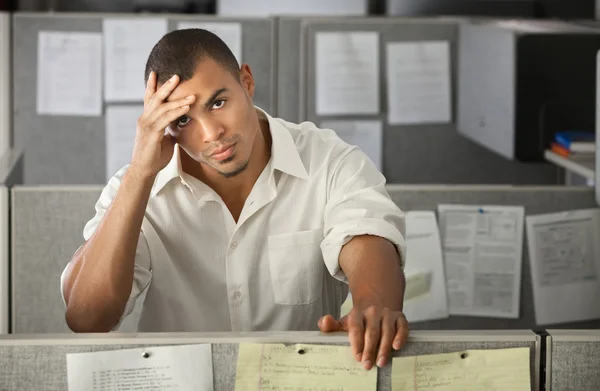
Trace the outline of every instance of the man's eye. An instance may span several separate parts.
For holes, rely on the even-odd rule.
[[[179,127],[182,127],[186,125],[190,120],[190,118],[186,116],[181,116],[183,117],[180,117],[177,123],[178,128]]]
[[[223,106],[225,102],[224,100],[217,100],[219,101],[215,101],[213,105],[213,109],[218,109],[222,107],[223,107]]]

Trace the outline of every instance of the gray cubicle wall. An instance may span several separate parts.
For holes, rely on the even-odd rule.
[[[91,184],[104,184],[106,180],[105,167],[105,117],[38,116],[36,112],[37,54],[37,40],[39,31],[102,32],[102,19],[108,17],[113,18],[148,17],[143,15],[120,14],[16,13],[13,17],[13,32],[14,53],[13,63],[14,75],[13,79],[14,99],[13,111],[14,119],[14,141],[16,147],[25,147],[24,168],[24,184],[30,185]],[[238,18],[219,18],[197,15],[167,15],[170,30],[176,29],[177,23],[183,21],[214,22],[242,22],[243,36],[242,60],[251,66],[256,83],[255,104],[268,111],[274,111],[275,93],[274,23],[271,19],[261,18],[248,19]],[[143,84],[143,74],[139,81]],[[153,13],[150,17],[160,16]]]
[[[456,113],[457,81],[457,36],[459,23],[470,23],[468,19],[448,18],[388,18],[306,18],[299,21],[292,18],[281,18],[278,22],[279,49],[278,66],[279,78],[278,115],[297,121],[307,120],[318,124],[325,119],[381,119],[384,124],[383,172],[390,183],[431,184],[435,183],[456,184],[520,184],[535,185],[560,183],[559,172],[556,168],[546,163],[524,164],[507,160],[459,135],[454,124],[395,126],[387,125],[386,62],[385,51],[387,42],[443,40],[449,41],[451,45],[452,87],[454,104],[453,113]],[[375,31],[380,33],[380,114],[372,116],[345,116],[325,117],[315,114],[315,34],[321,31]],[[290,54],[297,45],[300,50],[299,58]],[[294,96],[296,90],[300,91],[298,98]],[[297,98],[299,107],[294,112]],[[295,66],[300,67],[298,76]]]
[[[547,391],[595,391],[600,390],[600,330],[548,330],[549,336],[546,337],[546,374],[545,383]]]
[[[71,257],[83,240],[82,232],[84,225],[94,215],[94,205],[101,191],[101,187],[15,187],[12,191],[12,331],[18,333],[54,333],[68,330],[64,320],[64,308],[59,289],[59,276]],[[477,186],[444,187],[440,186],[397,186],[388,186],[391,197],[404,210],[435,210],[439,203],[453,203],[507,205],[524,205],[528,214],[541,213],[596,207],[593,189],[556,187],[523,188],[504,186],[489,187]],[[526,247],[523,252],[524,259],[523,263],[520,318],[516,320],[468,317],[453,317],[443,320],[411,324],[412,329],[448,330],[453,329],[531,329],[536,327],[534,314],[528,255]],[[558,326],[572,328],[600,328],[600,320]],[[127,318],[123,330],[135,330],[139,313],[139,305],[134,314]]]
[[[114,334],[67,336],[61,335],[24,337],[26,336],[8,336],[0,339],[0,359],[5,365],[0,366],[0,389],[8,391],[33,390],[62,391],[67,389],[66,362],[66,354],[71,353],[125,349],[150,346],[211,343],[212,347],[214,391],[231,391],[235,389],[238,347],[240,343],[299,343],[341,345],[348,345],[348,335],[332,335],[324,336],[314,332],[291,332],[289,333],[254,333],[154,334],[124,335]],[[394,352],[394,356],[411,356],[429,354],[460,352],[471,349],[530,348],[531,391],[538,391],[540,374],[540,338],[530,331],[507,332],[499,331],[488,333],[476,332],[458,333],[440,332],[436,333],[414,332],[406,346],[400,352]],[[378,371],[377,391],[391,391],[391,364]]]
[[[526,215],[548,213],[563,211],[598,207],[595,198],[594,189],[582,187],[564,187],[560,186],[544,187],[496,186],[402,186],[394,185],[388,187],[389,194],[397,205],[404,210],[437,210],[437,206],[442,203],[488,205],[524,205]],[[535,322],[530,263],[526,237],[523,241],[523,253],[520,310],[520,319],[500,319],[477,317],[453,316],[448,319],[418,323],[412,325],[412,329],[522,329],[526,328],[531,329],[538,328]],[[587,329],[592,328],[600,328],[600,320],[557,325],[560,327],[572,329],[577,328]]]
[[[71,187],[66,189],[41,187],[26,188],[17,186],[12,189],[12,228],[11,232],[12,266],[12,320],[12,333],[57,333],[70,331],[65,321],[65,308],[60,292],[60,275],[76,250],[83,242],[83,229],[86,222],[95,215],[94,206],[101,192],[101,187]],[[121,331],[136,331],[140,307],[136,307],[135,314],[125,320],[121,327]]]

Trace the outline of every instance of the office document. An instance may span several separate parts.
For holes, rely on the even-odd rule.
[[[451,86],[450,63],[450,44],[446,41],[434,41],[432,42],[395,42],[387,44],[387,85],[388,107],[388,122],[392,125],[420,124],[429,123],[449,123],[451,119]]]
[[[392,391],[498,391],[502,390],[521,391],[531,391],[530,352],[529,348],[511,348],[509,349],[469,350],[459,352],[431,355],[400,357],[393,358],[392,369]]]
[[[352,356],[350,346],[338,346],[295,344],[291,345],[275,344],[239,344],[235,391],[300,390],[332,390],[359,391],[376,391],[377,377],[377,369],[366,371]]]
[[[545,325],[588,320],[600,318],[600,243],[600,209],[587,209],[557,213],[526,216],[528,248],[530,261],[536,324]]]
[[[480,206],[458,205],[438,205],[449,305],[450,315],[463,315],[504,318],[518,318],[519,314],[524,214],[524,208],[520,206]]]
[[[146,62],[153,47],[168,31],[167,20],[160,18],[137,18],[133,19],[117,18],[115,19],[103,19],[104,47],[104,86],[105,100],[109,102],[142,102],[145,90],[144,75]]]
[[[75,33],[40,31],[38,35],[37,88],[37,115],[76,116],[100,116],[102,112],[102,87],[101,83],[102,75],[102,36],[98,33]]]
[[[212,32],[224,41],[230,49],[236,58],[239,64],[242,64],[242,23],[216,22],[180,22],[178,25],[178,29],[203,29]]]
[[[404,312],[409,322],[416,322],[448,318],[449,312],[441,239],[435,212],[431,211],[408,211],[405,216],[406,222],[406,240],[407,252],[404,271],[406,276],[406,288],[404,300]]]
[[[349,144],[358,146],[372,161],[380,172],[382,169],[383,131],[382,121],[377,120],[330,120],[321,122],[321,128],[334,130],[340,138]]]
[[[317,32],[316,37],[316,111],[317,115],[374,114],[379,113],[379,36],[377,32]]]
[[[105,129],[106,143],[106,175],[107,181],[119,170],[124,166],[130,163],[136,134],[137,120],[142,114],[144,109],[142,105],[118,105],[116,106],[108,106],[106,109]]]
[[[68,391],[102,391],[125,390],[131,391],[154,390],[213,391],[213,378],[211,345],[192,345],[168,346],[85,353],[67,353],[67,367]]]

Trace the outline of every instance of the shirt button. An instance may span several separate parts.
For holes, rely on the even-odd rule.
[[[236,249],[238,245],[236,241],[233,241],[230,246],[232,249]]]
[[[233,297],[235,300],[239,300],[241,297],[241,292],[237,291],[235,293],[234,291]]]

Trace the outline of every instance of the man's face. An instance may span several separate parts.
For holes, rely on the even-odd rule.
[[[193,78],[179,84],[167,99],[169,101],[177,100],[193,94],[196,98],[188,113],[172,123],[167,129],[182,149],[192,158],[211,167],[225,177],[232,177],[242,172],[247,167],[257,131],[255,108],[251,102],[254,91],[254,81],[249,67],[245,65],[241,68],[239,81],[229,72],[211,59],[205,59],[200,62]]]

